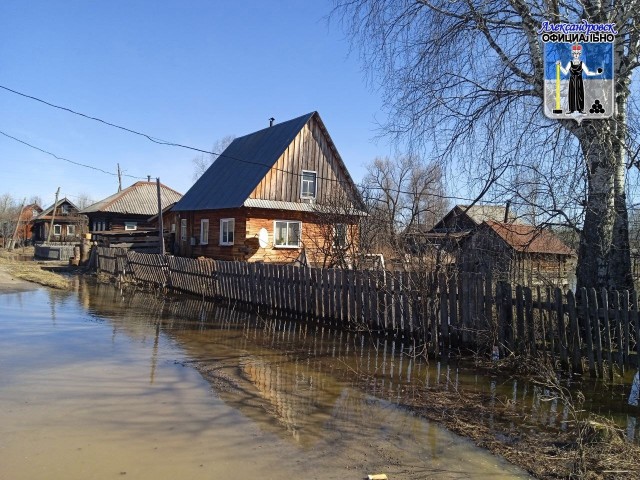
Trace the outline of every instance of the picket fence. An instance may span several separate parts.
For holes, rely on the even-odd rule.
[[[541,287],[531,288],[493,282],[491,278],[472,274],[447,275],[430,272],[399,272],[310,268],[262,263],[232,262],[196,259],[131,252],[125,249],[97,247],[97,269],[112,275],[207,298],[223,299],[268,314],[303,320],[315,320],[339,328],[388,334],[422,343],[430,355],[437,356],[450,351],[486,353],[495,351],[501,358],[510,355],[545,355],[576,372],[588,371],[593,376],[613,376],[614,368],[622,372],[637,364],[640,353],[640,331],[638,300],[636,292],[582,289],[576,293]]]

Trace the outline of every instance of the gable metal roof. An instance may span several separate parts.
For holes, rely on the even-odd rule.
[[[152,215],[158,213],[157,190],[157,186],[156,182],[139,181],[121,191],[106,198],[87,207],[80,212],[84,214],[101,212],[143,215]],[[163,208],[177,201],[181,198],[181,194],[161,183],[160,185],[161,197],[161,203]]]
[[[65,197],[57,201],[57,202],[42,210],[38,216],[34,218],[34,220],[41,219],[45,217],[50,217],[52,213],[54,206],[56,206],[56,208],[60,208],[63,204],[67,203],[69,205],[73,208],[77,210],[76,205]]]
[[[313,112],[235,139],[175,205],[171,211],[204,210],[241,207],[265,175],[270,170],[303,127],[316,112]]]

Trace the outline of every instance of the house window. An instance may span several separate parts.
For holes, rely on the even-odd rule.
[[[346,248],[347,244],[347,228],[345,224],[335,224],[334,229],[334,248]]]
[[[93,222],[93,231],[105,231],[106,229],[106,223],[105,221],[101,219],[102,220],[97,220]]]
[[[187,240],[187,219],[181,219],[181,241],[183,241],[183,242]]]
[[[125,227],[125,231],[133,231],[137,230],[137,222],[126,222],[124,223]]]
[[[208,244],[209,230],[209,220],[207,219],[201,219],[200,243],[200,244],[204,245]]]
[[[39,214],[38,210],[34,209],[32,211],[32,217],[34,218],[38,216]]]
[[[74,225],[67,225],[67,235],[70,236],[75,236],[76,230],[76,226]]]
[[[316,176],[317,176],[315,171],[310,171],[302,170],[301,189],[301,198],[316,198]]]
[[[60,236],[62,232],[62,226],[58,224],[54,224],[53,229],[53,234],[57,236]]]
[[[175,234],[176,230],[176,225],[175,223],[171,223],[170,233],[171,233]]]
[[[67,204],[62,204],[61,207],[61,214],[64,215],[68,215],[69,213],[69,209]]]
[[[301,222],[297,221],[274,221],[274,239],[276,247],[297,248],[300,246]]]
[[[225,219],[220,219],[220,245],[234,245],[234,236],[235,220],[232,218]]]

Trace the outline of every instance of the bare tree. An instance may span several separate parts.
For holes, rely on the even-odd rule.
[[[201,154],[198,156],[193,158],[192,161],[194,165],[193,181],[197,180],[209,167],[228,146],[235,139],[235,135],[227,135],[217,140],[213,145],[212,152],[208,155]]]
[[[91,205],[96,202],[90,197],[89,193],[83,192],[81,193],[80,193],[76,199],[76,205],[79,210],[81,210]]]
[[[8,242],[13,236],[18,218],[18,213],[19,207],[15,199],[9,194],[5,193],[5,194],[0,195],[0,237],[2,237],[2,245],[6,247],[8,246]]]
[[[343,190],[335,190],[321,205],[316,204],[313,210],[316,217],[316,234],[309,236],[308,240],[314,244],[307,245],[314,253],[314,261],[324,268],[358,268],[361,250],[360,245],[360,232],[362,224],[367,222],[366,214],[360,204],[360,199],[351,199]]]
[[[636,0],[602,2],[597,0],[501,0],[490,2],[475,0],[335,0],[334,18],[338,17],[360,50],[365,65],[384,87],[389,119],[384,128],[390,135],[413,146],[434,149],[443,164],[471,180],[470,187],[498,164],[507,164],[511,173],[491,182],[494,195],[535,204],[537,214],[549,223],[569,225],[581,231],[577,275],[578,286],[632,288],[625,186],[628,172],[637,151],[635,132],[628,120],[638,113],[633,107],[631,84],[633,70],[638,66],[640,5]],[[577,23],[583,20],[593,23],[614,23],[616,27],[614,70],[616,81],[616,109],[611,119],[578,122],[571,120],[550,120],[543,117],[544,75],[543,48],[537,33],[543,21],[555,23]],[[521,179],[538,193],[532,197],[523,196],[516,179]]]
[[[425,232],[431,228],[444,214],[448,206],[445,198],[442,171],[439,165],[426,162],[414,155],[400,155],[393,159],[377,157],[367,168],[367,174],[363,181],[363,196],[368,206],[369,217],[366,222],[368,227],[362,233],[362,244],[370,251],[384,253],[388,256],[399,256],[419,243]]]
[[[28,204],[33,205],[33,204],[37,205],[42,208],[43,206],[43,202],[41,196],[37,195],[33,195],[29,198],[28,203]]]

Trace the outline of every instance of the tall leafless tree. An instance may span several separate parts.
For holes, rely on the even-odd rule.
[[[209,155],[202,154],[192,159],[194,167],[193,181],[197,180],[209,167],[218,157],[221,152],[224,151],[235,138],[235,135],[228,135],[219,139],[213,144],[212,151]]]
[[[630,262],[626,187],[628,171],[636,160],[637,145],[632,121],[636,114],[631,88],[632,72],[637,68],[640,45],[640,3],[636,0],[527,0],[461,0],[335,0],[334,19],[339,19],[360,51],[365,65],[383,87],[389,120],[383,128],[396,139],[437,152],[442,163],[475,181],[497,162],[508,164],[510,174],[494,180],[492,187],[496,195],[511,196],[525,203],[535,203],[536,213],[550,223],[561,223],[580,230],[577,275],[578,286],[620,288],[633,288]],[[615,112],[611,119],[576,122],[572,120],[549,120],[543,116],[544,76],[543,46],[537,34],[543,21],[577,23],[584,19],[592,23],[614,23],[617,30],[613,68],[616,81]],[[537,195],[525,197],[516,180],[525,182]]]
[[[411,242],[415,242],[444,215],[448,206],[444,194],[442,171],[439,165],[425,161],[415,155],[399,155],[392,159],[385,157],[377,157],[367,168],[367,174],[363,180],[363,197],[368,206],[369,217],[366,222],[368,226],[362,233],[363,246],[372,251],[395,255],[405,253]]]

